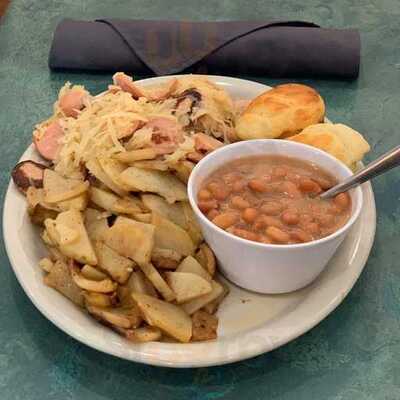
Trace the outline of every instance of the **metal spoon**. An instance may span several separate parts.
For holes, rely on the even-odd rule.
[[[336,185],[319,196],[320,198],[325,199],[330,198],[340,193],[344,192],[361,184],[377,176],[382,174],[391,169],[399,165],[400,165],[400,146],[397,146],[366,166],[350,177]]]

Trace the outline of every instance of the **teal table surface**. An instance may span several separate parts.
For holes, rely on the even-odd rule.
[[[374,181],[378,213],[376,240],[366,268],[351,293],[333,313],[310,332],[287,345],[270,353],[228,366],[199,369],[176,370],[146,366],[118,359],[93,350],[68,337],[40,314],[29,300],[17,282],[6,255],[4,244],[0,245],[1,270],[0,279],[0,400],[101,399],[232,399],[399,400],[400,396],[400,188],[397,170]],[[1,204],[3,202],[10,171],[30,141],[32,126],[47,116],[60,86],[67,80],[86,85],[92,92],[101,91],[110,80],[110,75],[96,75],[52,73],[47,69],[47,58],[52,35],[57,22],[63,17],[86,19],[101,17],[161,18],[203,20],[258,19],[300,19],[312,21],[327,27],[352,27],[360,29],[362,38],[362,61],[360,78],[355,82],[306,80],[320,91],[327,104],[329,118],[348,124],[365,134],[372,146],[369,160],[399,143],[400,99],[400,2],[396,0],[355,0],[339,1],[311,0],[304,2],[285,0],[184,0],[14,0],[6,16],[0,23],[0,170]],[[262,77],[251,78],[269,85],[284,81]]]

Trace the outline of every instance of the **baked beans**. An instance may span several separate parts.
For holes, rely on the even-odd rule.
[[[317,195],[338,183],[330,174],[313,164],[296,159],[282,156],[254,156],[233,161],[214,171],[205,181],[198,192],[197,199],[200,210],[217,226],[237,236],[262,243],[283,244],[303,243],[322,238],[336,231],[346,223],[351,214],[351,199],[348,193],[342,193],[331,199],[322,200]]]

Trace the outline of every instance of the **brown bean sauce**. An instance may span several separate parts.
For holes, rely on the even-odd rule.
[[[326,237],[345,225],[351,215],[351,199],[347,192],[339,195],[332,199],[322,200],[317,195],[335,185],[338,181],[327,172],[313,164],[293,158],[282,156],[252,156],[229,162],[212,173],[202,184],[197,197],[199,208],[214,224],[237,236],[262,243],[277,244],[289,244],[302,243]]]

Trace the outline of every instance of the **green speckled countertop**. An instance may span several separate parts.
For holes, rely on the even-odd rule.
[[[0,281],[0,400],[99,399],[225,399],[334,400],[400,400],[400,186],[396,170],[374,181],[378,212],[377,236],[369,261],[361,277],[350,294],[334,313],[306,335],[271,353],[228,366],[201,369],[175,370],[140,365],[108,356],[78,343],[59,330],[36,310],[19,285],[11,269],[3,244],[0,245],[1,270]],[[60,86],[66,79],[83,84],[95,92],[102,89],[110,77],[105,75],[51,74],[47,67],[47,57],[52,33],[57,22],[63,17],[86,19],[101,17],[161,18],[202,20],[237,19],[300,19],[312,21],[327,27],[355,27],[362,31],[362,62],[360,78],[356,82],[312,81],[326,101],[330,118],[350,125],[365,134],[373,148],[369,158],[373,158],[399,143],[400,99],[400,4],[398,0],[355,0],[341,1],[310,0],[305,3],[288,0],[204,0],[14,0],[6,16],[0,23],[0,154],[1,204],[8,184],[10,170],[29,143],[33,124],[46,116]],[[252,79],[273,85],[279,81],[257,77]]]

